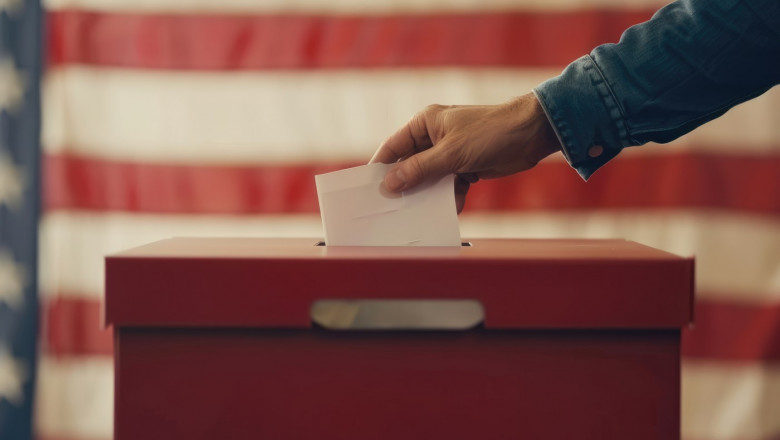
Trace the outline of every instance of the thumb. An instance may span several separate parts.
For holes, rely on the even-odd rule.
[[[452,172],[453,165],[448,158],[449,155],[445,154],[446,148],[445,142],[441,142],[434,147],[411,156],[403,161],[397,163],[386,175],[384,181],[385,187],[392,192],[401,192],[412,188],[426,180],[434,178],[442,177]]]

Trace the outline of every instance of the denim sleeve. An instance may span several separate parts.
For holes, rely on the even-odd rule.
[[[653,142],[668,142],[721,115],[734,106],[759,95],[780,82],[780,0],[679,0],[661,9],[649,21],[627,29],[617,44],[605,44],[569,65],[560,75],[541,84],[534,91],[559,137],[565,157],[583,178],[587,179],[601,166],[618,154],[623,148]]]

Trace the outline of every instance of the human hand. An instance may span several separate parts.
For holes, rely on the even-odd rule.
[[[545,157],[561,149],[560,144],[537,98],[531,93],[498,105],[460,106],[430,105],[417,114],[405,125],[383,142],[369,163],[398,163],[386,174],[384,186],[393,193],[410,189],[427,179],[440,177],[452,173],[457,175],[455,192],[458,214],[462,211],[469,186],[479,180],[502,177],[532,168]]]

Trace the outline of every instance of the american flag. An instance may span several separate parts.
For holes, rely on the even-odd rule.
[[[102,328],[103,255],[170,236],[322,236],[313,175],[367,162],[380,142],[426,104],[495,104],[527,91],[600,43],[617,41],[624,28],[649,18],[664,0],[50,0],[45,6],[45,27],[37,29],[36,4],[29,0],[0,0],[3,30],[0,58],[1,151],[0,194],[0,438],[27,438],[32,384],[36,376],[35,431],[41,440],[109,439],[112,435],[113,375],[111,332]],[[671,144],[629,148],[585,184],[559,155],[518,176],[475,184],[460,223],[463,237],[620,237],[697,258],[697,324],[683,336],[682,436],[687,440],[780,440],[780,91],[776,88]],[[44,215],[40,227],[40,356],[36,375],[34,337],[36,325],[35,230],[37,182],[37,39],[44,34],[46,71],[42,81],[42,187]]]

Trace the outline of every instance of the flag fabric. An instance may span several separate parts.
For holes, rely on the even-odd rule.
[[[112,338],[101,322],[104,254],[174,236],[322,236],[313,175],[367,162],[381,141],[427,104],[492,104],[521,95],[600,43],[615,42],[626,27],[648,19],[664,0],[161,0],[50,0],[46,5],[46,72],[42,82],[43,216],[41,227],[40,290],[42,326],[36,400],[36,430],[40,439],[109,439],[112,435],[113,385]],[[685,332],[683,341],[682,432],[686,440],[776,440],[780,438],[780,91],[776,88],[673,143],[630,148],[584,183],[558,154],[519,176],[474,184],[461,219],[462,237],[623,237],[697,259],[696,326]]]
[[[38,80],[40,75],[41,57],[40,6],[36,1],[0,0],[0,440],[25,440],[31,438],[34,388],[36,374],[38,321],[37,268],[38,213],[40,204],[38,168],[40,152],[39,141],[40,110]]]

